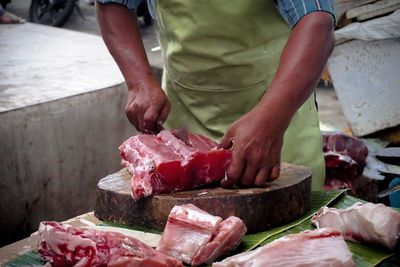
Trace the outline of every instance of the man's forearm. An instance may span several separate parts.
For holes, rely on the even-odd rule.
[[[309,14],[302,18],[292,31],[288,41],[281,56],[280,63],[274,78],[267,92],[262,99],[259,104],[267,110],[273,116],[281,122],[281,127],[287,128],[294,114],[311,94],[319,80],[323,69],[333,49],[334,43],[333,31],[334,27],[334,21],[330,14],[322,12],[315,12]]]
[[[152,76],[151,70],[143,45],[137,21],[136,14],[125,7],[117,4],[104,4],[96,3],[96,13],[99,26],[104,40],[108,48],[118,65],[126,81],[129,89],[131,84],[134,84],[138,81]]]

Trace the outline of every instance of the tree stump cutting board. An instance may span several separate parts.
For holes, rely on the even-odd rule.
[[[101,179],[98,184],[95,211],[95,216],[101,220],[130,225],[142,226],[150,229],[163,230],[172,206],[191,203],[213,215],[217,215],[225,218],[234,215],[242,219],[248,228],[249,233],[262,231],[277,226],[285,224],[299,217],[310,209],[311,177],[311,171],[305,167],[289,164],[282,165],[280,178],[271,183],[265,188],[229,189],[224,189],[220,187],[196,189],[195,190],[156,195],[136,201],[132,200],[130,183],[131,177],[130,173],[125,169]]]

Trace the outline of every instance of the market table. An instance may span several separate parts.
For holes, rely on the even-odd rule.
[[[324,192],[322,191],[312,192],[311,199],[311,210],[299,219],[288,224],[255,234],[250,234],[245,236],[242,243],[235,252],[238,253],[245,251],[251,250],[258,246],[263,245],[283,236],[288,234],[295,233],[305,230],[314,228],[310,222],[311,216],[322,206],[327,205],[339,208],[345,208],[363,200],[346,195],[344,190],[338,191]],[[35,232],[30,237],[4,247],[0,249],[0,265],[9,267],[32,266],[40,266],[44,264],[40,259],[36,251],[37,238]],[[347,242],[357,266],[400,266],[400,255],[375,247]],[[102,222],[97,219],[92,212],[90,212],[65,221],[74,226],[96,227],[121,230],[139,239],[148,244],[152,245],[156,244],[160,235],[155,231],[147,231],[142,228],[130,227]]]

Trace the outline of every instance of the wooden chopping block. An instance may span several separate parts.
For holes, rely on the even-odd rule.
[[[224,189],[220,187],[198,189],[194,190],[155,195],[135,201],[131,197],[131,174],[125,169],[101,179],[98,184],[95,211],[95,216],[101,220],[130,225],[140,226],[151,229],[163,230],[172,206],[191,203],[212,214],[225,218],[234,215],[242,219],[248,228],[248,232],[259,232],[277,226],[285,224],[300,217],[310,209],[311,177],[311,171],[305,167],[289,164],[283,164],[280,177],[269,184],[266,188]]]

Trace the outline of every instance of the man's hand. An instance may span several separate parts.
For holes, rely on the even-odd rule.
[[[156,81],[152,78],[147,78],[139,81],[132,85],[128,85],[127,101],[125,108],[126,114],[130,122],[135,126],[138,131],[152,134],[157,133],[162,129],[162,125],[168,116],[170,109],[170,103],[164,92]]]
[[[96,13],[102,36],[108,48],[118,65],[125,79],[128,88],[127,99],[125,108],[128,119],[139,131],[149,133],[156,133],[162,128],[162,124],[167,118],[170,108],[169,102],[165,94],[158,83],[154,78],[144,49],[135,13],[127,9],[125,6],[117,4],[101,4],[96,1]]]
[[[219,147],[227,149],[232,148],[233,152],[232,161],[227,170],[227,178],[221,181],[222,187],[230,187],[236,184],[248,186],[256,185],[257,186],[265,186],[267,182],[278,178],[280,171],[280,158],[284,132],[286,127],[274,120],[269,120],[265,108],[258,106],[251,111],[239,119],[231,125],[220,143]]]
[[[267,181],[271,181],[279,177],[280,156],[284,133],[295,113],[311,94],[320,78],[323,69],[334,45],[333,31],[334,27],[333,18],[330,14],[323,12],[313,12],[303,17],[297,24],[292,32],[281,56],[279,65],[273,81],[259,103],[254,109],[232,124],[221,142],[220,147],[227,148],[233,147],[233,157],[227,171],[227,179],[221,182],[221,186],[231,186],[235,184],[264,186]]]

